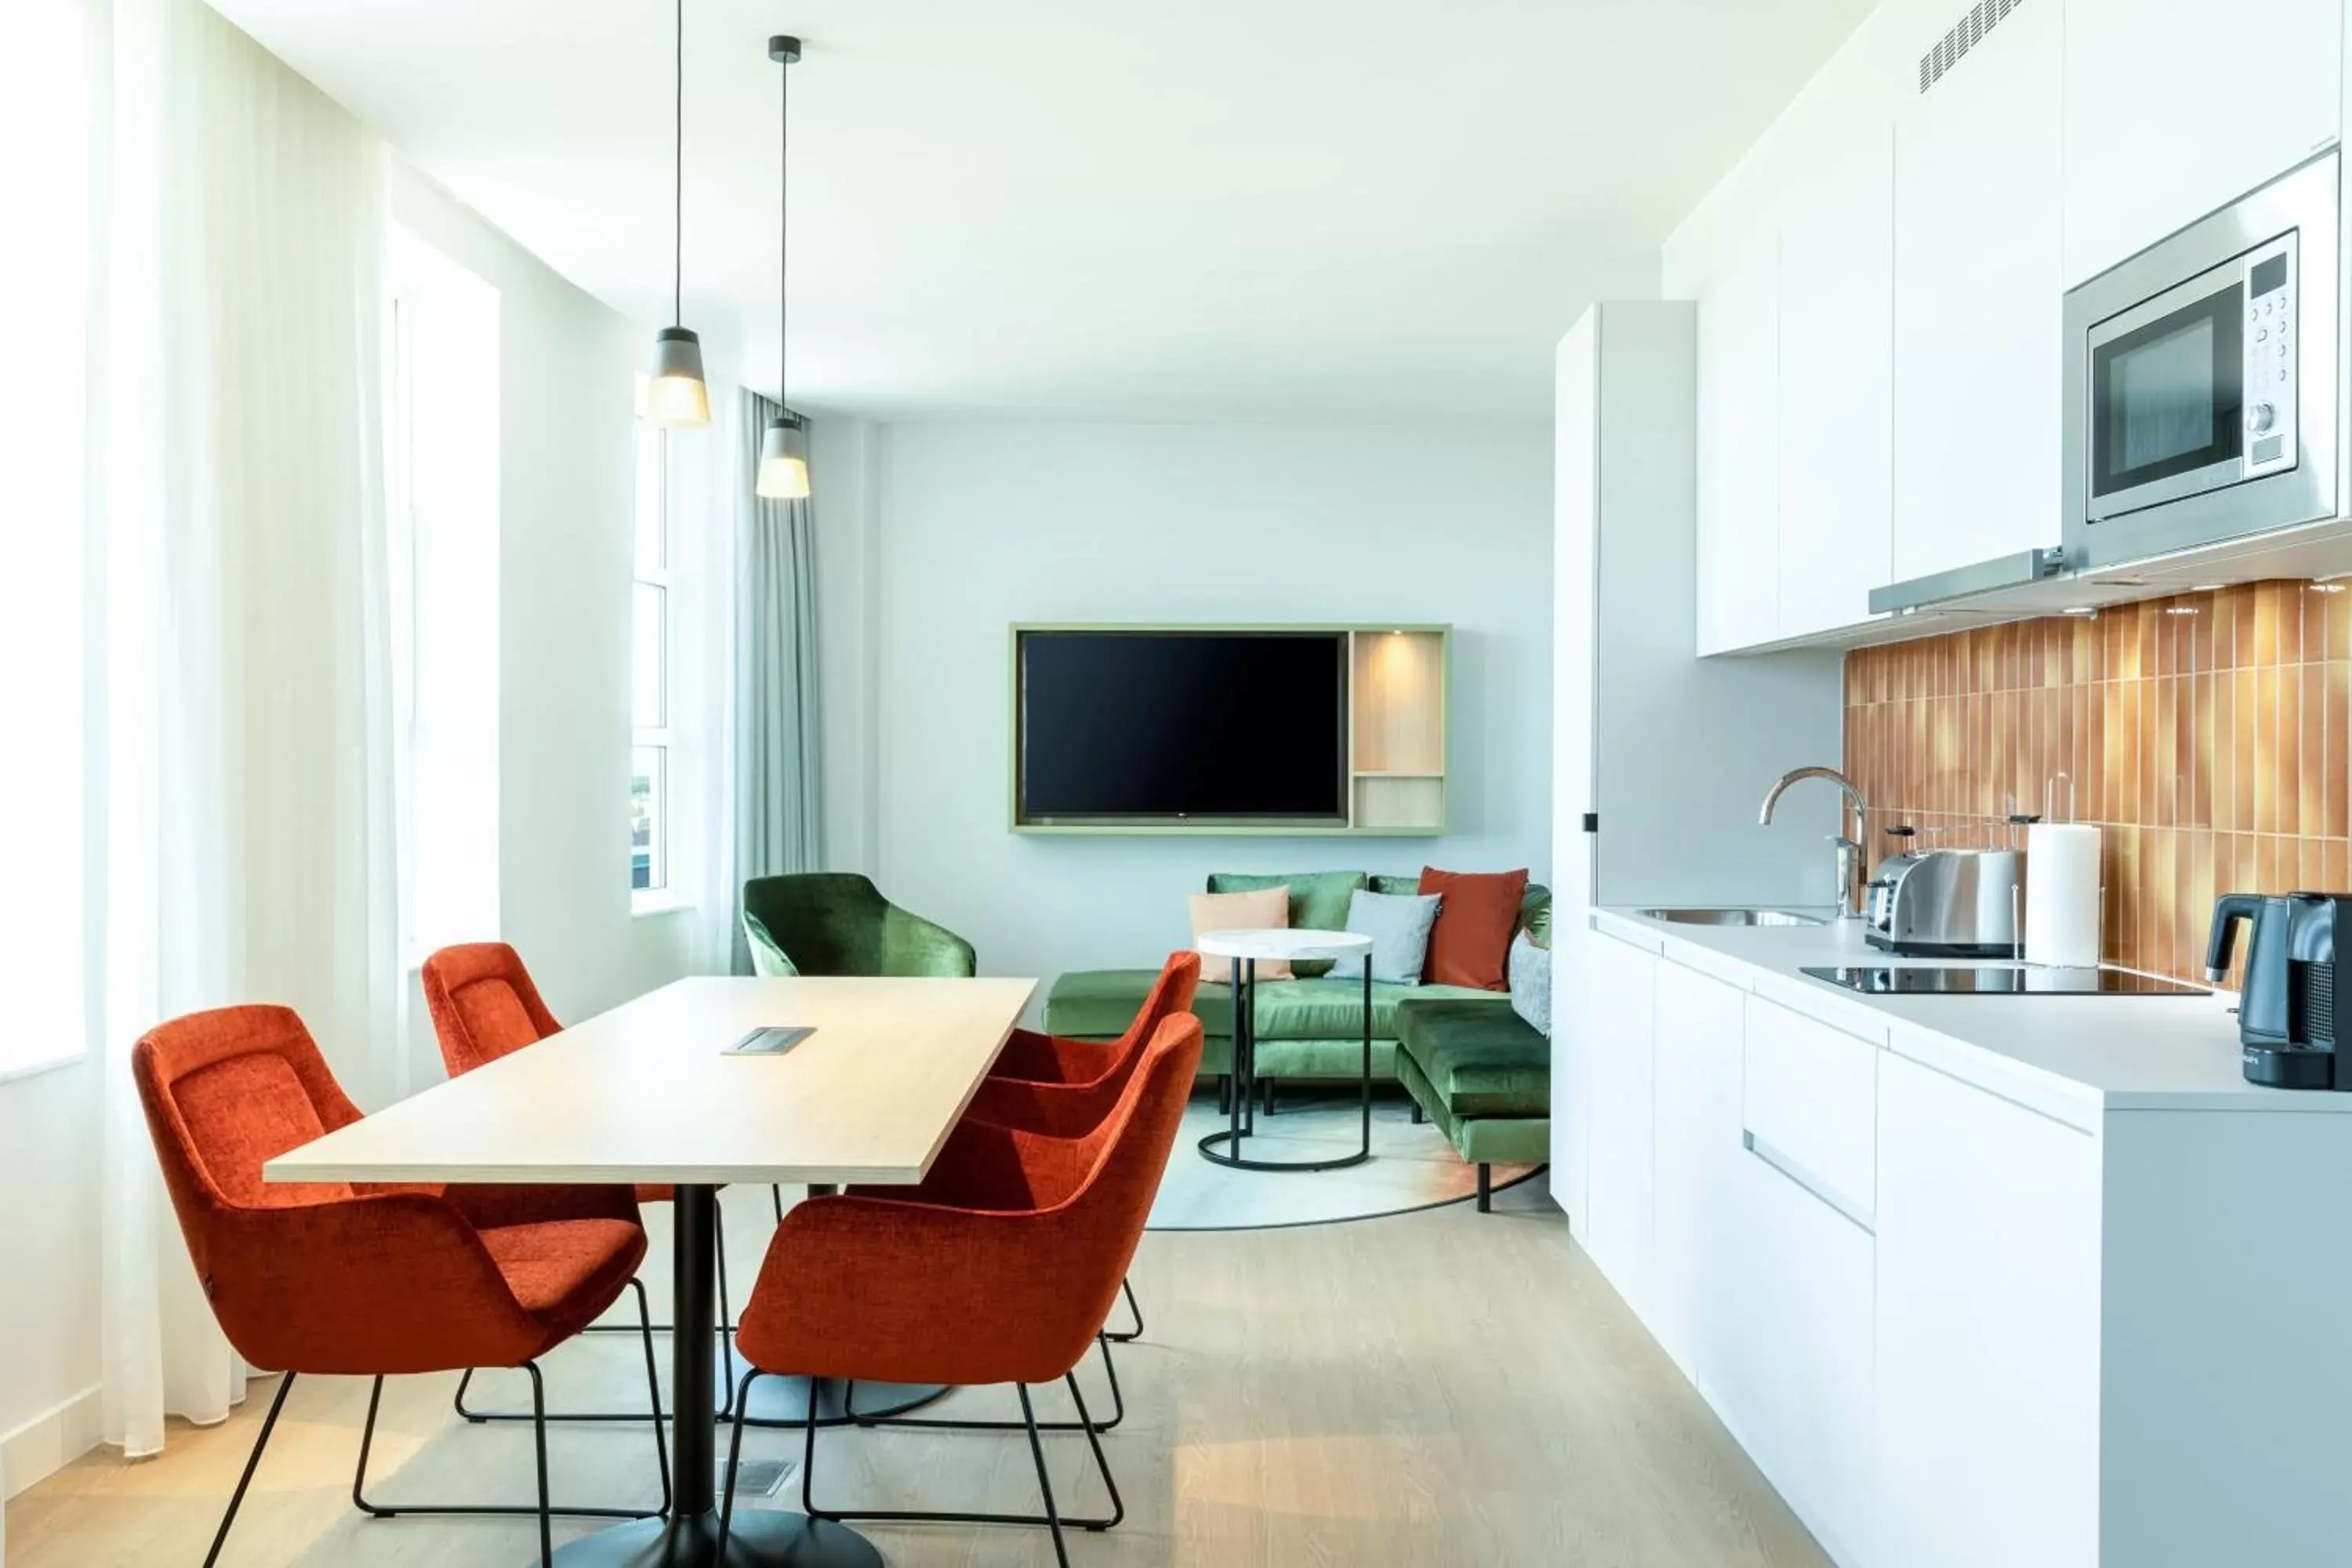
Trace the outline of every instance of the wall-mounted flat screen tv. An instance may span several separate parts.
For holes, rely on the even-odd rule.
[[[1025,824],[1346,826],[1348,784],[1348,637],[1344,631],[1291,631],[1025,628],[1016,631],[1016,821]]]

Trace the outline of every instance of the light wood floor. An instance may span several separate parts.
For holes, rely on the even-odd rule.
[[[1118,1352],[1129,1415],[1106,1441],[1130,1511],[1118,1531],[1071,1538],[1077,1568],[1383,1568],[1387,1565],[1611,1568],[1826,1564],[1826,1558],[1576,1247],[1538,1181],[1502,1195],[1490,1217],[1462,1205],[1399,1217],[1285,1231],[1150,1234],[1133,1271],[1151,1331]],[[529,1521],[365,1521],[347,1500],[366,1383],[320,1378],[297,1384],[222,1567],[520,1564],[536,1555]],[[237,1416],[215,1429],[175,1428],[162,1458],[129,1466],[100,1449],[8,1505],[7,1568],[195,1568],[248,1448],[273,1385],[260,1381]],[[842,1505],[1015,1510],[1035,1506],[1034,1472],[1022,1436],[855,1432],[820,1437],[819,1500]],[[370,1486],[373,1500],[524,1500],[532,1487],[529,1428],[467,1426],[449,1413],[454,1377],[418,1377],[389,1384]],[[657,1494],[646,1428],[554,1427],[551,1458],[558,1500],[650,1504]],[[1053,1556],[1042,1531],[866,1527],[891,1564],[1048,1564]],[[642,1354],[630,1338],[600,1335],[563,1348],[549,1363],[551,1405],[642,1399]],[[1082,1438],[1048,1439],[1064,1507],[1100,1503]],[[745,1279],[759,1245],[752,1207],[738,1203],[729,1226]],[[962,1392],[938,1408],[1017,1415],[1009,1390]],[[798,1458],[798,1435],[753,1432],[746,1456]],[[1040,1397],[1040,1415],[1066,1412],[1060,1391]],[[520,1395],[520,1374],[509,1374],[488,1394]],[[1100,1367],[1084,1384],[1099,1413]],[[559,1542],[592,1526],[559,1521]]]

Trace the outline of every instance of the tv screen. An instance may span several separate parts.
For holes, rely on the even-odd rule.
[[[1030,631],[1020,632],[1017,644],[1017,816],[1024,822],[1060,820],[1345,823],[1347,783],[1347,637],[1341,632]]]

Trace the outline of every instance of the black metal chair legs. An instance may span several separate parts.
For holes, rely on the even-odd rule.
[[[205,1560],[204,1568],[215,1567],[276,1424],[296,1374],[289,1373],[282,1375],[254,1446]]]
[[[940,1430],[988,1431],[1024,1430],[1026,1422],[897,1415],[860,1415],[855,1409],[856,1383],[852,1380],[844,1384],[843,1407],[845,1416],[852,1424],[866,1427],[897,1427]],[[1108,1420],[1091,1424],[1091,1430],[1099,1434],[1115,1429],[1124,1421],[1124,1398],[1110,1350],[1111,1336],[1106,1332],[1097,1335],[1113,1402],[1113,1412]],[[1080,1431],[1080,1421],[1038,1423],[1040,1430],[1058,1433]]]
[[[534,1435],[539,1477],[540,1501],[536,1508],[504,1505],[454,1505],[399,1502],[387,1505],[369,1501],[363,1491],[366,1473],[384,1379],[374,1377],[352,1491],[353,1506],[372,1518],[387,1519],[404,1516],[450,1517],[511,1517],[539,1515],[541,1524],[543,1562],[548,1560],[548,1521],[553,1515],[628,1521],[666,1516],[671,1506],[672,1491],[667,1444],[663,1434],[656,1367],[647,1340],[647,1371],[653,1414],[636,1418],[649,1421],[654,1429],[662,1493],[661,1507],[650,1510],[589,1506],[554,1505],[549,1501],[546,1426],[553,1417],[545,1415],[544,1379],[536,1363],[523,1363],[532,1384]]]
[[[814,1381],[804,1435],[803,1474],[803,1510],[808,1518],[836,1522],[967,1523],[1046,1526],[1052,1533],[1058,1563],[1067,1568],[1069,1562],[1064,1533],[1066,1524],[1097,1532],[1114,1528],[1124,1520],[1124,1504],[1109,1469],[1098,1434],[1074,1373],[1065,1378],[1080,1416],[1074,1428],[1084,1431],[1113,1505],[1109,1515],[1092,1518],[1065,1518],[1055,1500],[1040,1434],[1046,1426],[1037,1421],[1026,1384],[1015,1386],[1045,1503],[1044,1514],[1011,1514],[896,1510],[833,1511],[820,1509],[814,1500],[813,1477],[817,1420]],[[722,1496],[718,1556],[722,1563],[727,1556],[744,1422],[734,1422],[726,1482]],[[756,1369],[747,1372],[732,1401],[740,1409],[753,1384],[766,1373]]]
[[[1140,1338],[1145,1331],[1144,1320],[1129,1280],[1123,1276],[1121,1285],[1122,1295],[1134,1319],[1134,1328],[1130,1331],[1111,1331],[1107,1324],[1102,1335],[1115,1343],[1131,1342]]]
[[[368,1500],[363,1487],[385,1378],[380,1374],[373,1379],[351,1495],[355,1508],[371,1518],[388,1519],[402,1516],[534,1517],[539,1521],[542,1563],[552,1560],[551,1519],[555,1515],[630,1521],[667,1515],[672,1502],[671,1479],[649,1334],[646,1340],[652,1415],[663,1499],[660,1509],[649,1510],[552,1505],[550,1499],[544,1383],[536,1363],[523,1363],[532,1386],[538,1501],[535,1506],[411,1504],[381,1505]],[[298,1374],[283,1373],[252,1449],[204,1562],[204,1568],[215,1568]]]
[[[1482,1163],[1477,1165],[1477,1210],[1481,1213],[1490,1213],[1492,1194],[1492,1168],[1490,1163]]]

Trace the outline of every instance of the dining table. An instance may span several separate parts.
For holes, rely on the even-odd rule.
[[[671,1185],[675,1192],[673,1372],[675,1497],[670,1513],[576,1538],[555,1550],[557,1568],[703,1568],[719,1563],[715,1430],[725,1405],[716,1387],[715,1250],[718,1192],[723,1184],[910,1185],[922,1181],[1034,994],[1035,980],[1013,978],[691,977],[676,981],[276,1157],[264,1166],[268,1182]],[[724,1562],[730,1568],[877,1568],[884,1560],[870,1541],[840,1522],[738,1506]],[[730,1049],[755,1033],[807,1030],[781,1051],[750,1055]]]

